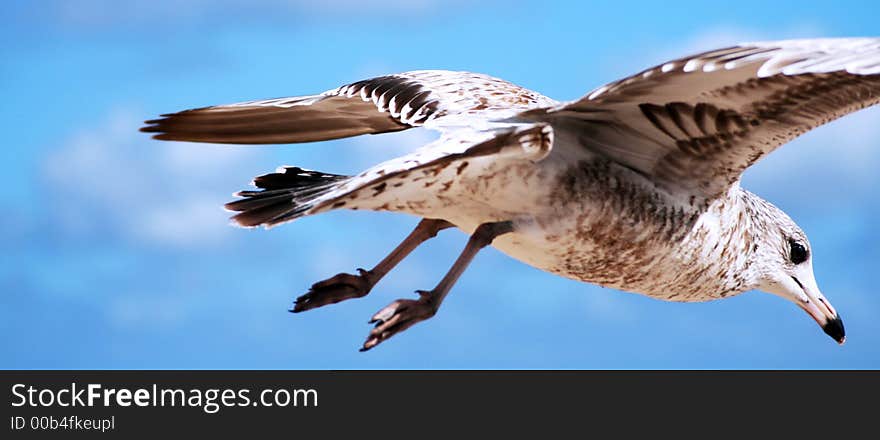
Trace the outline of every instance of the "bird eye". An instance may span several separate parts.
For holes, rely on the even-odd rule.
[[[792,263],[796,264],[800,264],[807,260],[809,256],[809,254],[805,246],[798,242],[793,239],[789,239],[790,253],[790,259]]]

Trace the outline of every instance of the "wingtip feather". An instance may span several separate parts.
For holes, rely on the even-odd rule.
[[[155,133],[161,131],[158,125],[146,125],[144,126],[139,128],[140,133],[141,132],[148,133]]]

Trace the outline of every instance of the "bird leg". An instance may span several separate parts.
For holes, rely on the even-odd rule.
[[[308,292],[296,299],[292,312],[296,313],[353,298],[363,297],[369,293],[373,286],[377,283],[401,261],[422,243],[436,236],[439,231],[454,226],[445,220],[429,219],[422,219],[412,232],[386,257],[371,270],[357,269],[358,275],[343,273],[338,274],[330,278],[313,284]]]
[[[368,323],[375,324],[360,351],[366,351],[417,323],[435,315],[445,297],[479,251],[491,243],[496,237],[513,231],[511,221],[486,223],[479,226],[470,237],[464,249],[450,269],[436,287],[430,291],[417,291],[420,299],[398,299],[375,314]]]

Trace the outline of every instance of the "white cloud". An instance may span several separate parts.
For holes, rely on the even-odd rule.
[[[182,177],[187,176],[198,178],[209,178],[217,175],[219,171],[227,170],[249,157],[256,150],[251,148],[249,152],[247,147],[231,145],[213,145],[186,143],[173,143],[174,147],[166,148],[170,146],[165,143],[160,159],[164,168]],[[129,124],[125,130],[129,130],[133,127]]]
[[[196,247],[210,243],[216,243],[227,238],[230,232],[228,222],[219,220],[228,216],[217,203],[200,195],[194,195],[187,199],[178,200],[172,205],[147,212],[131,231],[137,236],[146,241],[156,242],[172,246],[189,247]]]
[[[43,174],[53,200],[53,220],[67,236],[92,237],[96,234],[115,233],[127,239],[163,247],[192,248],[223,243],[239,230],[229,226],[229,214],[221,207],[232,198],[228,195],[250,179],[252,170],[267,172],[275,168],[265,168],[257,164],[277,154],[274,150],[236,146],[154,141],[137,130],[142,118],[132,110],[118,109],[110,112],[104,121],[73,134],[46,157]],[[437,133],[422,129],[413,129],[405,132],[355,138],[336,148],[347,153],[341,158],[322,156],[318,162],[332,162],[335,166],[357,172],[383,161],[412,151],[436,138]]]
[[[228,226],[228,214],[221,209],[228,196],[229,175],[248,158],[255,158],[258,152],[220,146],[157,142],[137,131],[141,118],[130,110],[115,110],[103,122],[75,134],[47,157],[43,172],[51,194],[57,195],[55,215],[66,233],[84,235],[103,229],[121,234],[126,238],[155,245],[187,248],[219,243],[228,238],[235,229]]]

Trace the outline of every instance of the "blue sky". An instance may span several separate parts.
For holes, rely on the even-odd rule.
[[[417,221],[413,218],[385,213],[337,212],[305,219],[268,231],[231,228],[221,205],[254,177],[286,164],[338,173],[352,173],[430,141],[432,134],[420,131],[295,146],[241,147],[157,142],[136,131],[143,119],[186,108],[251,99],[314,93],[369,76],[425,68],[460,69],[494,74],[558,99],[574,99],[605,82],[688,52],[750,40],[826,36],[880,36],[877,2],[623,2],[478,2],[324,0],[318,5],[304,1],[13,1],[0,12],[0,61],[3,133],[0,245],[4,251],[0,274],[0,364],[2,368],[700,368],[878,368],[880,364],[880,294],[875,277],[880,263],[880,238],[874,227],[880,212],[880,109],[869,109],[807,134],[759,163],[744,176],[744,186],[786,210],[811,236],[819,285],[844,317],[848,343],[839,348],[802,311],[780,298],[755,292],[707,304],[674,304],[566,280],[523,265],[491,249],[481,253],[434,317],[366,354],[356,352],[370,328],[365,321],[388,302],[435,285],[467,239],[461,232],[448,231],[416,252],[366,298],[296,315],[286,313],[292,300],[316,280],[378,262]]]

